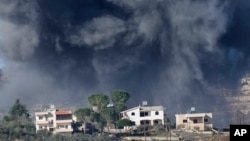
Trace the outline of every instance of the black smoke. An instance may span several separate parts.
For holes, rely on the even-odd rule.
[[[22,0],[10,1],[5,0],[0,3],[0,56],[4,63],[3,72],[6,79],[1,87],[1,105],[5,106],[19,98],[30,104],[41,103],[59,103],[63,102],[76,103],[80,105],[87,105],[87,98],[91,93],[104,92],[108,94],[111,90],[119,88],[124,89],[131,93],[130,105],[137,105],[144,99],[155,105],[165,105],[171,117],[176,112],[185,112],[192,106],[196,106],[198,110],[203,111],[208,110],[212,111],[226,103],[217,90],[222,87],[237,88],[239,79],[249,71],[248,54],[249,42],[248,37],[250,33],[248,13],[250,6],[249,2],[242,1],[194,0],[172,0],[168,1],[158,0],[153,1],[149,0],[142,1],[138,0],[73,0],[40,0],[34,1],[30,0],[20,1]]]

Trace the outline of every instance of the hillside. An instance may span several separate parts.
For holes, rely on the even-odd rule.
[[[234,119],[231,119],[235,122],[233,123],[250,123],[250,120],[248,120],[250,116],[250,77],[243,77],[240,82],[240,85],[238,90],[232,91],[228,91],[224,90],[223,92],[227,101],[228,103],[229,101],[229,107],[233,113],[234,115]]]

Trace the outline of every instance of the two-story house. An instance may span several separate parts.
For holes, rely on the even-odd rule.
[[[54,105],[51,105],[50,108],[42,110],[43,111],[36,111],[35,114],[35,121],[36,131],[44,129],[50,131],[51,131],[54,133],[61,133],[72,132],[73,130],[71,126],[72,121],[75,119],[71,111],[64,110],[60,109],[56,109]]]
[[[149,124],[151,125],[162,124],[163,126],[164,122],[164,107],[162,106],[149,106],[145,105],[141,106],[140,105],[138,106],[121,112],[121,115],[122,119],[127,119],[131,120],[134,124],[134,125],[138,126],[144,124]]]

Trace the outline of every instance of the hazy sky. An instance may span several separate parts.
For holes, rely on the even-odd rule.
[[[3,68],[4,66],[4,60],[0,58],[0,68]]]
[[[40,103],[66,103],[87,106],[87,98],[91,93],[103,92],[107,94],[114,89],[124,89],[131,93],[130,105],[137,105],[143,100],[148,100],[150,104],[164,105],[172,115],[178,111],[184,112],[194,105],[197,110],[216,111],[219,107],[225,111],[226,103],[223,98],[218,96],[218,88],[223,87],[234,89],[238,87],[240,78],[249,72],[250,19],[249,15],[250,3],[245,0],[160,0],[67,0],[1,0],[0,5],[0,63],[4,76],[0,89],[0,105],[3,109],[13,103],[17,97],[29,105]]]

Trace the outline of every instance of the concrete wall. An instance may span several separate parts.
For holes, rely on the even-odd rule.
[[[205,113],[201,114],[178,114],[174,115],[176,116],[176,126],[177,128],[192,129],[206,130],[210,128],[212,128],[212,114],[210,113]],[[207,119],[206,123],[205,121],[204,123],[204,119]],[[198,123],[194,123],[194,120],[198,121],[196,122]],[[186,122],[182,122],[185,120],[186,120]]]
[[[161,124],[164,124],[164,111],[160,110],[162,111],[158,111],[159,115],[156,115],[155,112],[157,111],[146,111],[150,113],[149,114],[148,116],[140,117],[140,108],[135,108],[137,109],[134,109],[123,114],[123,116],[125,119],[127,115],[127,118],[136,123],[134,124],[138,126],[141,125],[141,121],[146,120],[150,121],[150,124],[153,125],[153,121],[156,120],[161,120]],[[134,115],[131,114],[134,113]],[[145,110],[144,112],[146,112]]]
[[[36,112],[35,115],[36,115],[35,118],[36,131],[40,130],[40,128],[41,126],[41,129],[45,129],[49,130],[50,128],[54,128],[54,129],[53,133],[64,132],[72,132],[71,121],[72,123],[73,118],[68,120],[56,120],[56,109],[51,109],[53,110],[48,110],[48,112]],[[53,125],[49,124],[52,120],[53,121]],[[58,125],[62,126],[64,127],[58,127]],[[39,117],[42,117],[40,120]],[[47,119],[45,118],[48,117]],[[74,118],[75,120],[75,117]]]

